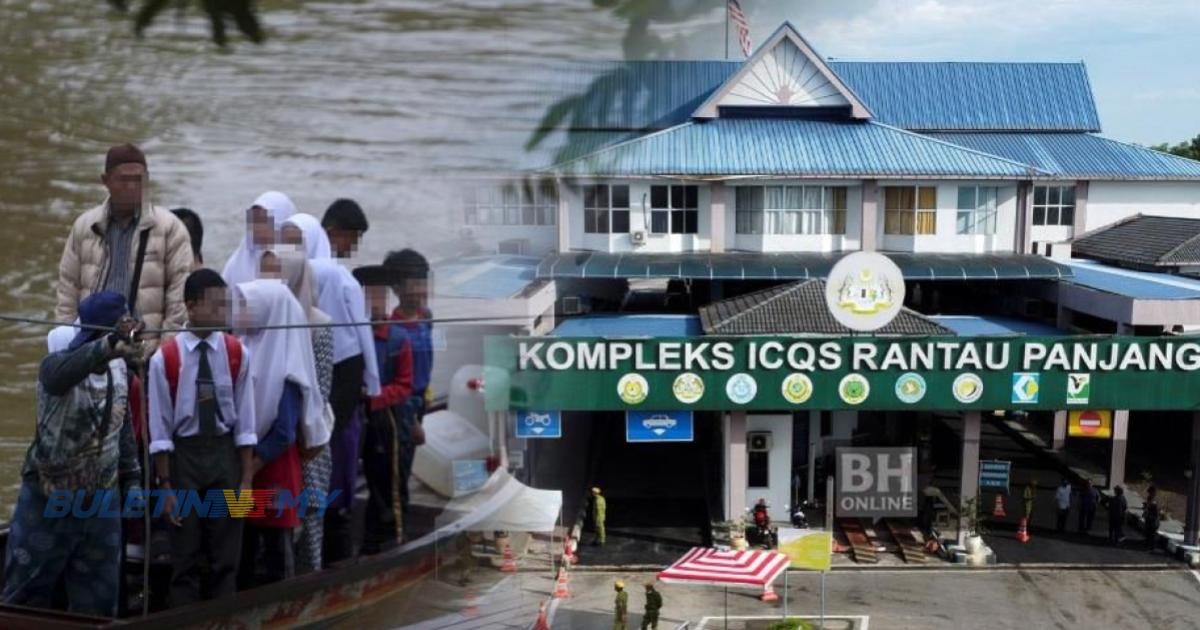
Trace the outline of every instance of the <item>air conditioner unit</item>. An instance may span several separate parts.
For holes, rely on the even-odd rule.
[[[772,434],[768,431],[760,431],[756,432],[747,432],[747,450],[750,452],[769,452],[772,447]]]
[[[562,297],[562,312],[566,315],[574,315],[581,314],[583,310],[582,304],[580,298],[575,296]]]
[[[630,233],[631,242],[635,245],[641,245],[645,244],[647,233],[643,230],[635,230]]]

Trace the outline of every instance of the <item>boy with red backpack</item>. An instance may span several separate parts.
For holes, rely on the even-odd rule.
[[[202,501],[209,491],[249,490],[253,477],[253,456],[257,438],[253,392],[247,376],[248,356],[236,336],[212,330],[228,326],[229,299],[227,285],[218,273],[210,269],[199,269],[186,278],[184,293],[189,329],[164,342],[150,361],[148,381],[150,446],[159,487],[178,494],[182,491],[195,492]],[[173,607],[235,593],[244,519],[208,517],[193,510],[175,510],[176,496],[167,496],[163,515],[173,526],[170,531],[172,570],[170,596]],[[201,585],[201,565],[208,565],[208,584]]]

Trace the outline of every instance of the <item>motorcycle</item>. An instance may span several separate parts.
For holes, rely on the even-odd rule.
[[[804,500],[799,503],[791,515],[791,523],[794,528],[805,529],[809,528],[809,522],[805,510],[812,510],[816,508],[811,502]]]
[[[753,521],[754,525],[753,534],[755,544],[766,549],[772,549],[778,547],[778,535],[777,528],[771,525],[771,521],[767,510],[767,506],[764,500],[760,499],[753,509]]]

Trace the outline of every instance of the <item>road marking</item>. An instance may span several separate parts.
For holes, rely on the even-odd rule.
[[[1200,570],[1191,570],[1190,573],[1195,577],[1198,582],[1200,582]]]

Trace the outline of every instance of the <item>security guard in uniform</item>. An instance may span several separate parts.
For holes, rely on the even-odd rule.
[[[658,618],[663,602],[661,594],[655,588],[653,582],[646,582],[645,585],[646,594],[645,609],[641,624],[641,630],[645,630],[650,629],[657,630]]]
[[[616,593],[614,605],[614,617],[613,630],[628,630],[628,594],[624,589],[624,582],[618,579],[614,585]]]
[[[605,535],[606,503],[605,497],[601,493],[600,487],[592,487],[593,500],[592,514],[596,535],[593,545],[604,545],[606,536]]]

